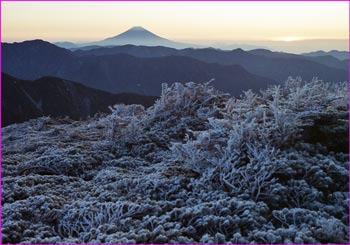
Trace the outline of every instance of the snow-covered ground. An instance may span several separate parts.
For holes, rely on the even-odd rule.
[[[347,197],[348,185],[347,144],[348,138],[347,83],[337,84],[324,83],[316,80],[306,83],[298,79],[289,79],[284,86],[272,87],[258,95],[248,91],[240,98],[232,98],[206,84],[183,84],[164,85],[161,98],[154,106],[146,110],[142,106],[134,105],[129,106],[119,105],[112,108],[112,113],[105,117],[97,117],[84,121],[72,121],[67,119],[42,118],[2,128],[2,186],[2,227],[3,243],[348,243],[348,208]]]

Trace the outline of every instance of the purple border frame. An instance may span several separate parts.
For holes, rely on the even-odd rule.
[[[96,0],[35,0],[0,0],[0,43],[2,44],[2,6],[2,2],[146,2],[204,2],[208,1],[215,2],[212,0],[104,0],[100,1]],[[214,0],[217,2],[229,2],[227,1],[236,2],[348,2],[349,7],[348,9],[350,14],[350,0],[285,0],[222,0]],[[2,101],[0,98],[0,157],[0,200],[2,200]],[[350,142],[348,145],[348,211],[348,233],[349,245],[350,243]],[[350,91],[350,15],[349,13],[348,32],[348,59],[349,57],[348,66],[348,112],[350,112],[350,97],[349,99]],[[0,202],[0,245],[2,244],[2,205]],[[0,44],[0,74],[2,71],[2,46]],[[348,139],[350,139],[350,113],[348,113]],[[0,97],[1,99],[2,93],[2,76],[0,76]],[[36,244],[39,245],[49,245],[47,244]],[[101,245],[99,244],[89,244],[92,245]]]

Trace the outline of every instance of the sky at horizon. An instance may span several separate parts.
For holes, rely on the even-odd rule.
[[[349,25],[349,2],[343,2],[187,2],[2,2],[2,41],[10,42],[37,39],[41,39],[53,42],[58,41],[87,42],[101,40],[108,37],[114,36],[134,26],[141,26],[163,37],[177,41],[202,44],[215,43],[235,44],[235,43],[270,47],[275,45],[275,49],[286,49],[299,43],[300,48],[294,46],[294,52],[303,51],[301,46],[308,44],[309,48],[329,50],[333,49],[348,50]],[[328,43],[326,39],[334,40]]]

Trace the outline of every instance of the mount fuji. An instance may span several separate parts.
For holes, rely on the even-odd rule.
[[[161,46],[175,48],[177,49],[193,47],[199,47],[199,45],[190,44],[172,41],[168,39],[159,36],[144,28],[140,26],[135,26],[122,33],[115,36],[104,39],[100,41],[81,44],[76,44],[77,47],[98,46],[118,46],[132,44],[130,45],[145,46]],[[55,43],[58,47],[59,46],[66,48],[72,48],[71,43],[69,47],[65,47],[65,42]]]

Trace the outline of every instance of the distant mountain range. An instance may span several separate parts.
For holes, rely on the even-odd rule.
[[[200,45],[189,44],[172,41],[168,39],[159,36],[151,32],[140,26],[135,26],[124,32],[118,35],[111,37],[105,39],[100,41],[87,43],[77,44],[70,42],[61,42],[53,43],[59,46],[65,48],[74,48],[90,46],[116,46],[130,44],[134,45],[153,46],[163,46],[175,48],[200,47]]]
[[[292,53],[299,52],[302,50],[312,50],[316,47],[323,46],[329,47],[330,45],[347,47],[348,40],[344,39],[315,39],[301,40],[289,42],[281,41],[253,41],[241,43],[239,41],[231,42],[210,42],[198,44],[190,43],[182,43],[167,39],[156,34],[140,26],[135,26],[120,34],[99,41],[84,43],[76,43],[64,41],[53,43],[58,46],[69,49],[81,49],[79,48],[87,49],[105,46],[118,46],[132,44],[130,45],[153,46],[162,46],[180,49],[189,48],[208,48],[206,47],[218,48],[224,50],[231,50],[241,48],[245,50],[262,49],[266,49],[284,51],[288,51]],[[305,53],[306,56],[320,56],[329,55],[341,60],[348,59],[348,51],[341,51],[333,50],[329,52],[317,51],[318,52]]]
[[[141,58],[122,53],[96,56],[92,55],[83,56],[43,41],[36,40],[31,42],[34,48],[28,48],[28,43],[3,44],[3,71],[13,76],[23,79],[37,79],[43,76],[54,76],[66,79],[80,82],[87,86],[115,93],[119,93],[124,92],[158,96],[161,90],[161,84],[165,82],[171,83],[176,82],[206,82],[214,78],[215,80],[213,84],[220,90],[236,95],[241,94],[242,90],[246,90],[250,89],[257,90],[264,88],[269,84],[277,83],[273,79],[265,78],[251,73],[247,71],[239,65],[225,65],[214,63],[207,63],[194,58],[183,56],[172,56]]]
[[[115,37],[105,39],[99,42],[89,43],[82,47],[74,43],[62,42],[56,44],[67,48],[59,47],[46,41],[38,40],[26,41],[19,43],[2,43],[2,70],[10,75],[2,74],[3,90],[3,125],[22,121],[44,115],[62,116],[68,115],[76,119],[90,115],[100,111],[106,111],[108,106],[117,103],[140,103],[147,106],[151,104],[160,93],[162,83],[184,82],[205,82],[215,79],[212,84],[218,89],[238,97],[245,90],[251,89],[257,91],[273,84],[281,84],[290,76],[300,76],[305,80],[310,80],[314,77],[331,82],[348,81],[349,61],[343,52],[338,51],[309,53],[302,55],[280,52],[275,52],[265,49],[257,49],[246,51],[241,49],[225,50],[210,48],[184,48],[187,44],[178,43],[158,36],[140,27],[135,27]]]
[[[323,51],[319,50],[321,51],[310,52],[308,53],[304,53],[301,55],[315,57],[330,56],[334,57],[340,60],[344,60],[349,59],[349,52],[345,51],[332,50],[327,52]]]
[[[3,73],[2,74],[2,127],[14,123],[18,123],[37,117],[50,115],[54,117],[61,117],[68,116],[73,119],[85,118],[93,115],[98,112],[109,112],[108,106],[120,103],[127,104],[141,104],[147,107],[152,106],[157,97],[137,95],[138,94],[113,94],[86,87],[77,83],[53,77],[44,77],[34,81],[30,81],[18,79]]]
[[[176,42],[159,36],[140,26],[136,26],[118,35],[95,42],[85,43],[59,42],[53,43],[56,45],[73,51],[80,50],[84,51],[89,50],[98,49],[102,47],[106,47],[111,48],[117,46],[131,45],[140,46],[156,47],[159,48],[160,46],[164,47],[180,49],[193,48],[205,48],[205,46],[200,45]],[[253,51],[251,53],[264,56],[269,53],[268,57],[275,58],[282,58],[294,56],[294,58],[301,58],[309,57],[309,60],[317,62],[334,68],[338,68],[347,70],[348,66],[349,52],[333,50],[328,52],[322,51],[318,51],[306,53],[299,55],[291,54],[280,52],[272,52],[265,48],[260,48],[255,45],[220,44],[213,44],[208,47],[220,48],[226,50],[240,49],[244,47],[244,49]],[[104,54],[111,51],[113,52],[113,50],[107,50]],[[175,54],[173,50],[172,55],[179,55],[179,53]],[[156,55],[151,57],[157,57]]]
[[[254,49],[256,50],[247,51],[252,54],[268,57],[271,58],[289,58],[300,59],[304,59],[319,63],[331,67],[346,70],[347,72],[348,68],[348,59],[344,60],[340,60],[331,55],[311,56],[307,56],[288,53],[282,52],[273,52],[269,50],[263,49]]]
[[[208,63],[216,63],[224,65],[240,65],[248,71],[255,74],[269,78],[275,81],[281,82],[285,81],[288,76],[300,76],[307,81],[317,76],[321,79],[332,81],[347,81],[347,71],[348,65],[347,61],[341,61],[329,56],[325,57],[307,57],[300,55],[278,52],[274,52],[264,49],[257,49],[249,51],[245,51],[241,49],[237,49],[230,51],[226,51],[212,48],[196,49],[189,48],[180,50],[164,47],[150,47],[144,46],[124,45],[126,46],[102,47],[85,50],[76,50],[74,53],[80,56],[98,56],[119,54],[123,53],[138,57],[148,57],[181,56],[190,57]]]

